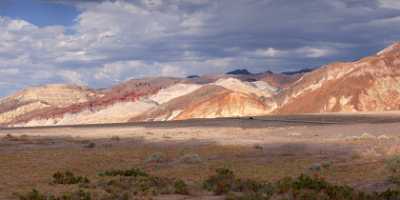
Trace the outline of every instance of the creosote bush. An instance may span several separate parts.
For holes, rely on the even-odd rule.
[[[318,176],[309,176],[303,174],[296,178],[284,178],[273,184],[261,181],[237,179],[232,171],[228,169],[217,169],[216,174],[207,179],[203,184],[204,188],[215,193],[217,195],[226,194],[226,199],[231,200],[268,200],[283,199],[306,200],[400,200],[400,191],[390,189],[381,193],[366,193],[357,191],[350,187],[345,185],[337,185],[330,183]]]
[[[180,180],[176,180],[174,184],[175,193],[178,194],[187,195],[189,194],[188,190],[188,186],[187,185],[184,181]]]
[[[400,185],[400,156],[394,156],[394,157],[387,159],[385,163],[385,166],[390,173],[389,180],[391,182]]]
[[[154,153],[147,157],[145,161],[146,164],[157,163],[163,163],[167,161],[166,155],[160,152],[155,152],[157,153]]]
[[[92,142],[90,142],[83,147],[91,149],[96,147],[96,143]]]
[[[110,140],[119,142],[121,139],[119,136],[112,136],[110,139]]]
[[[100,177],[109,177],[113,179],[98,184],[100,188],[101,188],[112,196],[118,199],[123,198],[119,196],[124,194],[124,198],[129,197],[140,195],[148,195],[171,194],[181,194],[185,195],[189,194],[187,184],[183,181],[179,179],[173,179],[161,177],[152,176],[140,169],[136,168],[125,170],[111,170],[105,171],[99,174]]]
[[[147,173],[142,170],[138,168],[130,168],[132,169],[124,170],[108,170],[98,174],[100,175],[98,176],[131,176],[136,177],[141,176],[146,177],[150,176]]]
[[[19,194],[15,195],[17,196],[19,200],[91,200],[93,199],[90,193],[82,190],[80,190],[70,193],[65,193],[60,196],[57,196],[49,194],[43,194],[38,191],[39,190],[33,189],[32,191],[25,194]]]
[[[213,191],[215,195],[227,194],[230,192],[252,193],[264,198],[269,198],[272,194],[273,189],[271,184],[267,182],[258,182],[253,180],[247,179],[248,180],[239,179],[235,178],[233,171],[224,168],[220,168],[216,170],[216,175],[211,176],[203,182],[203,188],[209,191]]]
[[[53,175],[53,179],[52,183],[57,184],[63,184],[65,185],[82,183],[84,184],[89,183],[89,179],[87,177],[79,176],[75,176],[72,172],[68,171],[64,172],[57,172],[54,174]]]
[[[190,164],[194,164],[201,163],[202,161],[201,157],[197,154],[186,154],[182,156],[179,159],[179,160],[181,163]]]

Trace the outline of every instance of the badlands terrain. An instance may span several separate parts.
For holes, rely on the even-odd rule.
[[[137,122],[142,121],[165,121],[204,118],[234,117],[291,114],[312,113],[325,113],[336,112],[345,113],[395,111],[400,109],[400,43],[396,43],[373,55],[369,56],[353,62],[338,62],[325,65],[313,70],[302,70],[295,72],[274,73],[269,71],[262,73],[253,74],[244,69],[232,71],[222,75],[189,76],[185,78],[163,77],[158,77],[129,80],[106,89],[93,89],[81,86],[57,84],[33,87],[15,93],[0,100],[0,126],[7,127],[91,124]]]

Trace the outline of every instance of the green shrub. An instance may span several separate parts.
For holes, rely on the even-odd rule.
[[[38,191],[38,190],[34,189],[33,190],[25,194],[16,194],[16,195],[19,200],[54,200],[55,198],[54,196],[50,196],[42,194]]]
[[[82,190],[78,190],[78,191],[70,193],[66,193],[61,196],[60,198],[55,198],[58,200],[92,200],[91,194],[88,192],[86,192]]]
[[[377,194],[378,197],[383,200],[399,200],[400,198],[400,191],[388,189],[388,190],[385,191],[379,194]]]
[[[110,139],[110,140],[119,142],[121,139],[119,136],[112,136]]]
[[[57,184],[76,184],[81,183],[85,184],[90,182],[88,178],[86,177],[79,176],[75,176],[72,172],[68,171],[64,172],[57,172],[54,174],[53,175],[53,179],[52,183]]]
[[[95,148],[96,147],[96,143],[92,142],[90,142],[83,147],[88,148]]]
[[[131,176],[136,177],[141,176],[146,177],[150,176],[147,173],[138,168],[131,168],[133,169],[123,170],[111,170],[105,171],[99,174],[99,176]]]
[[[82,190],[79,190],[75,192],[70,193],[66,193],[59,197],[57,197],[53,195],[45,195],[39,192],[38,190],[34,189],[32,191],[25,194],[19,195],[17,195],[18,199],[21,200],[92,200],[91,194]]]
[[[186,154],[181,157],[180,157],[179,161],[186,164],[194,164],[201,163],[202,161],[201,157],[197,154]]]
[[[305,200],[400,200],[400,191],[396,190],[389,190],[379,193],[366,193],[357,191],[350,187],[345,185],[336,185],[328,182],[322,178],[317,176],[300,175],[296,178],[284,178],[273,184],[263,181],[236,178],[232,170],[221,168],[216,170],[216,174],[211,176],[203,182],[203,188],[213,192],[217,195],[226,195],[226,199],[231,200],[274,200],[282,199]],[[19,200],[90,200],[94,199],[109,200],[130,200],[139,197],[166,194],[176,194],[189,195],[189,190],[188,185],[182,180],[178,179],[159,177],[150,175],[138,168],[134,168],[126,170],[114,170],[106,171],[100,174],[103,178],[99,180],[96,184],[91,184],[96,191],[101,192],[93,194],[87,191],[81,189],[77,191],[64,193],[63,195],[59,196],[41,193],[35,189],[25,194],[20,195],[16,194]],[[90,182],[86,178],[74,175],[68,171],[63,173],[58,172],[53,175],[54,183],[59,184],[72,184]]]
[[[324,180],[318,177],[312,177],[302,174],[293,182],[292,188],[296,190],[308,189],[318,191],[320,191],[329,187],[329,184]]]
[[[390,182],[400,185],[400,156],[395,156],[386,160],[385,165],[386,169],[389,170],[390,174],[390,175],[388,178]]]
[[[151,163],[163,163],[167,161],[165,154],[164,154],[160,152],[156,152],[158,153],[154,153],[147,157],[145,161],[146,164]]]
[[[188,194],[188,189],[186,183],[181,180],[176,180],[167,178],[152,176],[144,172],[139,169],[134,169],[130,170],[119,170],[107,171],[101,174],[104,176],[108,176],[112,177],[116,176],[120,176],[119,178],[101,182],[97,185],[102,189],[114,197],[119,196],[124,193],[128,193],[134,196],[139,195],[148,195],[171,194]]]
[[[216,175],[214,175],[208,178],[203,184],[203,188],[209,191],[213,192],[217,195],[225,194],[231,191],[235,178],[233,171],[224,168],[220,168],[216,170]]]
[[[263,150],[264,149],[263,146],[259,145],[261,144],[257,144],[253,146],[255,149],[259,150]]]
[[[174,184],[175,193],[177,194],[181,194],[185,195],[189,194],[188,190],[188,186],[187,185],[184,181],[180,180],[176,180]]]

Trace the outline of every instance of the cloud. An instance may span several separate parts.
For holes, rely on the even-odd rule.
[[[237,68],[246,68],[254,72],[270,70],[277,71],[284,71],[308,67],[316,67],[336,60],[352,60],[376,52],[391,42],[399,40],[400,30],[400,13],[398,0],[257,0],[221,0],[217,1],[203,0],[116,0],[112,1],[102,0],[45,0],[56,3],[72,3],[80,12],[72,26],[50,26],[40,27],[25,20],[0,17],[0,79],[3,83],[0,87],[3,91],[11,91],[30,85],[63,82],[88,85],[94,87],[105,87],[128,78],[160,75],[173,76],[220,73]],[[12,88],[5,83],[17,83],[19,85]]]
[[[382,7],[396,9],[400,9],[400,1],[396,0],[380,0],[381,5]]]
[[[75,71],[66,70],[62,70],[58,72],[59,74],[66,82],[71,83],[77,85],[85,85],[87,84],[83,81],[82,80],[82,75],[79,73]]]
[[[263,58],[275,58],[275,59],[279,58],[283,59],[284,58],[288,59],[299,58],[320,58],[332,55],[337,52],[334,51],[336,50],[326,48],[310,47],[305,46],[307,47],[303,47],[295,49],[283,50],[270,47],[268,48],[262,49],[258,49],[254,51],[250,52],[246,52],[245,55]]]

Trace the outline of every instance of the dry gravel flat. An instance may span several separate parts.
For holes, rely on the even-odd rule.
[[[330,161],[332,167],[322,172],[323,176],[332,181],[349,184],[364,190],[380,190],[389,186],[385,178],[389,175],[384,166],[384,160],[388,157],[400,154],[400,116],[396,113],[384,113],[386,114],[332,115],[269,116],[249,118],[233,118],[162,122],[55,127],[0,129],[0,199],[13,199],[12,192],[28,191],[34,187],[45,191],[59,192],[67,189],[60,187],[55,191],[49,185],[53,173],[59,170],[71,170],[78,174],[84,174],[95,180],[98,171],[114,168],[140,167],[156,175],[182,178],[190,182],[201,181],[219,167],[224,166],[232,169],[241,177],[274,180],[287,176],[295,176],[306,172],[312,164]],[[156,152],[161,152],[167,155],[167,161],[156,166],[149,166],[144,163],[147,157]],[[187,164],[178,162],[180,156],[187,153],[199,154],[203,161],[198,164]],[[88,143],[95,143],[95,147],[87,148]]]

